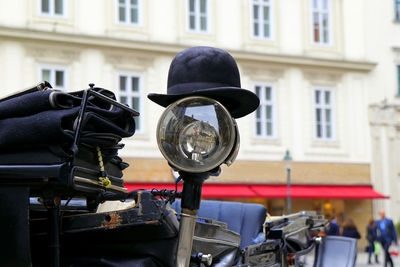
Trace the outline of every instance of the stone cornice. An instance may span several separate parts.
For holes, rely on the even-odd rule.
[[[141,41],[101,36],[94,36],[78,34],[53,32],[22,28],[16,28],[0,26],[0,39],[11,39],[23,41],[40,43],[42,42],[77,46],[94,47],[106,49],[119,49],[134,50],[144,52],[152,53],[169,54],[174,55],[188,46],[168,43],[161,43],[146,41]],[[337,60],[303,56],[259,53],[253,52],[233,50],[228,50],[239,63],[244,62],[253,62],[304,67],[311,68],[317,68],[332,69],[341,71],[368,72],[375,68],[376,63],[364,61],[359,61]]]

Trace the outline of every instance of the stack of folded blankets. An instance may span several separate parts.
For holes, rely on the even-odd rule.
[[[121,108],[103,99],[90,94],[81,124],[78,145],[74,149],[74,141],[84,90],[68,93],[55,90],[46,82],[28,90],[0,100],[0,166],[47,166],[67,163],[67,172],[76,172],[71,175],[67,175],[69,180],[73,176],[82,177],[81,181],[90,180],[93,185],[104,183],[104,188],[111,186],[123,188],[122,172],[128,165],[118,155],[118,150],[122,148],[121,139],[132,136],[135,131],[135,124],[134,117],[139,114],[133,110]],[[94,87],[90,89],[115,101],[114,93],[106,89]],[[108,179],[108,184],[104,182],[104,178]],[[71,181],[64,182],[70,185]]]

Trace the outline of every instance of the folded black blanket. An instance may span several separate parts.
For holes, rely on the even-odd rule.
[[[59,109],[67,109],[80,106],[84,90],[68,93],[49,89],[44,91],[38,91],[13,97],[9,97],[5,100],[0,100],[0,119],[27,116],[48,110]],[[88,102],[88,106],[96,107],[100,110],[112,110],[114,107],[105,101],[90,95]],[[114,93],[108,90],[100,88],[94,88],[93,90],[114,100],[116,99]]]
[[[36,144],[72,144],[77,126],[82,96],[84,91],[80,91],[69,93],[65,93],[52,90],[34,92],[9,98],[0,102],[0,148],[15,147]],[[90,95],[85,114],[81,123],[81,128],[80,141],[88,144],[104,146],[116,144],[123,138],[132,136],[135,131],[135,122],[132,113],[113,105],[108,102]],[[115,96],[112,92],[101,88],[95,88],[94,90],[114,100]]]
[[[49,110],[28,116],[22,117],[4,119],[0,120],[0,148],[11,146],[20,146],[28,144],[42,144],[69,143],[73,141],[79,113],[80,107],[73,107],[75,108],[60,110]],[[120,109],[116,109],[112,111],[97,110],[89,106],[82,121],[82,128],[81,141],[85,140],[90,144],[94,144],[101,139],[117,144],[122,137],[129,137],[133,135],[135,131],[135,123],[133,117]]]

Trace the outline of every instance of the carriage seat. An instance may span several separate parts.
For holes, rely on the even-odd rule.
[[[241,240],[240,247],[243,248],[255,243],[254,241],[256,238],[262,231],[263,224],[265,220],[267,210],[262,204],[255,204],[235,202],[222,201],[206,200],[202,200],[198,212],[198,217],[207,218],[227,223],[228,229],[241,235]],[[170,206],[179,213],[181,212],[181,204],[180,200],[177,200]]]

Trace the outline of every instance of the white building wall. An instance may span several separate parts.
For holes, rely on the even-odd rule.
[[[376,19],[365,14],[364,9],[372,12],[373,7],[363,1],[348,1],[332,0],[332,44],[328,46],[312,45],[311,36],[310,0],[273,0],[273,36],[271,41],[256,40],[251,37],[250,10],[249,0],[210,0],[210,31],[206,34],[188,32],[186,26],[186,0],[152,1],[141,1],[143,14],[138,28],[116,23],[115,1],[67,1],[67,17],[60,19],[39,16],[38,11],[38,1],[12,1],[0,0],[1,6],[7,6],[7,11],[0,9],[0,29],[11,34],[23,30],[30,34],[26,37],[8,37],[4,34],[0,36],[0,94],[4,95],[38,82],[38,67],[42,64],[53,64],[65,67],[68,73],[67,85],[71,91],[86,88],[89,82],[93,82],[98,86],[113,89],[117,87],[117,72],[124,71],[142,74],[144,96],[151,92],[165,92],[169,64],[176,52],[188,46],[201,45],[217,46],[236,54],[242,77],[242,87],[252,90],[255,82],[272,83],[276,91],[276,139],[255,139],[254,114],[238,120],[241,132],[242,146],[238,159],[280,161],[286,149],[290,149],[296,161],[317,162],[336,162],[369,163],[371,159],[367,110],[368,104],[389,94],[375,91],[375,87],[390,75],[389,68],[380,65],[371,73],[363,67],[350,67],[351,61],[361,61],[361,65],[392,57],[392,52],[372,53],[373,45],[365,41],[371,22],[364,26],[364,21]],[[312,99],[312,91],[315,86],[327,86],[333,88],[335,95],[335,123],[336,139],[332,142],[317,142],[314,137]],[[163,109],[144,97],[144,130],[127,141],[123,155],[135,157],[161,157],[155,143],[155,131],[157,120]],[[325,60],[334,60],[336,65],[322,67],[317,64]],[[51,40],[43,41],[39,40],[41,32],[51,33]],[[148,44],[157,44],[158,51],[146,51]],[[143,49],[129,48],[130,41],[139,46],[143,44]],[[86,43],[87,35],[99,44]],[[260,58],[259,55],[279,55],[274,58]],[[100,44],[107,41],[114,42],[108,46]],[[372,38],[374,43],[380,38]]]

